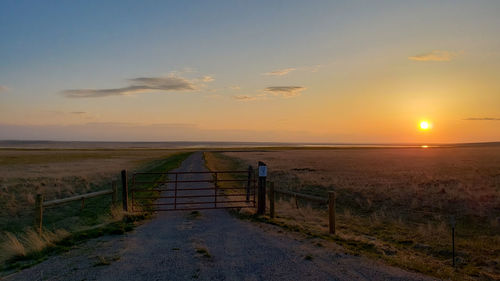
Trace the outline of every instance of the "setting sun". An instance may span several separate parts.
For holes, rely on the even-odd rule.
[[[420,124],[420,129],[425,130],[431,129],[429,128],[431,127],[429,122],[427,121],[421,121]]]

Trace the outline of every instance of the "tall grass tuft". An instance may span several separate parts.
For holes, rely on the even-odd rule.
[[[24,246],[15,235],[9,232],[8,232],[4,234],[6,235],[4,240],[0,246],[0,260],[6,260],[12,257],[21,257],[26,255],[27,253],[26,249]]]
[[[14,234],[9,232],[5,233],[5,238],[3,242],[0,246],[0,261],[5,261],[12,258],[22,257],[42,251],[47,247],[53,246],[55,242],[59,241],[67,237],[70,234],[64,230],[49,231],[45,230],[40,236],[34,229],[27,229],[24,233]]]

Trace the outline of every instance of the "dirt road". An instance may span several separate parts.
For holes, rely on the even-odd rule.
[[[346,255],[340,250],[334,250],[330,247],[318,246],[317,242],[294,234],[282,233],[272,226],[242,221],[232,216],[226,210],[203,210],[200,216],[194,216],[185,211],[159,213],[155,218],[123,236],[106,236],[87,242],[59,256],[52,257],[40,264],[5,278],[9,280],[433,280],[423,276],[380,264],[361,257]],[[179,171],[197,171],[206,170],[202,153],[194,153],[180,166]]]

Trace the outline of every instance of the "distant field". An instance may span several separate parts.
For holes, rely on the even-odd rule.
[[[254,152],[228,152],[217,154],[220,162],[232,162],[240,166],[255,165],[259,160],[268,164],[269,174],[268,180],[276,182],[276,188],[289,189],[318,196],[326,196],[328,190],[335,190],[337,194],[339,236],[355,246],[359,242],[359,250],[365,254],[381,257],[390,263],[443,278],[492,280],[500,278],[500,146],[486,147],[372,149],[368,148],[321,150],[307,149],[294,150],[289,149]],[[326,213],[320,209],[308,208],[303,201],[299,209],[285,200],[278,205],[277,211],[281,219],[289,220],[308,229],[317,229],[324,232],[327,228]],[[451,231],[449,222],[452,215],[457,219],[457,257],[459,272],[451,269]]]
[[[270,180],[286,183],[288,188],[299,188],[293,184],[313,186],[331,186],[356,192],[363,196],[388,205],[396,204],[424,210],[437,210],[462,214],[472,214],[492,218],[500,213],[500,161],[500,147],[480,148],[380,149],[311,150],[237,153],[229,152],[226,155],[243,159],[249,163],[266,162],[272,172]],[[288,182],[290,177],[297,177],[298,181]]]

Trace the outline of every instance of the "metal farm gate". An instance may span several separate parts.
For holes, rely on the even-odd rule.
[[[252,168],[250,168],[246,171],[209,171],[187,172],[143,173],[134,173],[130,189],[132,205],[132,211],[160,211],[191,210],[212,209],[233,208],[256,207],[256,178]]]

